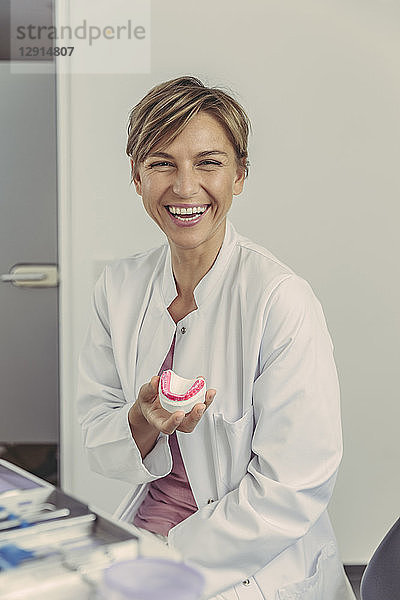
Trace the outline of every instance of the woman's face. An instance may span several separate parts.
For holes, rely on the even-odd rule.
[[[233,147],[223,128],[213,116],[203,112],[195,116],[178,136],[168,146],[152,151],[140,165],[137,176],[134,180],[137,192],[142,198],[145,209],[166,235],[171,245],[184,249],[203,247],[204,251],[210,245],[222,244],[225,228],[225,221],[232,202],[232,196],[240,193],[243,188],[245,174],[244,169],[238,165]]]

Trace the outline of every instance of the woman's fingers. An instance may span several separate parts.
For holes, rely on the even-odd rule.
[[[183,420],[185,416],[184,412],[180,411],[177,413],[172,414],[165,411],[161,408],[160,410],[156,410],[149,412],[148,421],[161,432],[165,434],[170,435],[177,429]]]
[[[182,411],[172,414],[165,410],[160,404],[158,394],[159,376],[153,376],[149,382],[141,387],[139,394],[139,400],[142,412],[148,423],[161,432],[169,435],[173,433],[185,417],[185,413]]]
[[[216,394],[216,390],[214,389],[210,389],[206,391],[205,402],[206,408],[208,408],[212,402]]]
[[[168,418],[163,421],[161,425],[160,431],[170,436],[180,425],[184,419],[185,415],[183,411],[178,411],[180,412],[175,413]]]
[[[186,433],[190,433],[193,431],[200,420],[205,410],[204,404],[197,404],[185,417],[182,422],[177,429],[182,432]]]
[[[216,390],[212,389],[206,391],[205,402],[196,404],[191,411],[187,414],[178,428],[178,430],[187,433],[191,433],[195,428],[205,412],[212,402],[216,394]]]
[[[139,393],[139,401],[146,403],[150,403],[154,401],[158,394],[158,390],[159,376],[153,376],[149,382],[141,387]]]

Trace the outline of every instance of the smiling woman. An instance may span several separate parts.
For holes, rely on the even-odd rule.
[[[354,597],[342,567],[327,510],[342,453],[338,383],[330,338],[320,304],[306,282],[264,248],[239,235],[227,218],[234,196],[241,193],[248,170],[247,151],[249,121],[242,107],[222,90],[210,88],[194,77],[182,77],[157,85],[131,110],[127,148],[133,182],[148,214],[168,238],[164,246],[117,261],[105,269],[95,288],[93,317],[80,358],[79,414],[90,464],[96,472],[132,483],[135,487],[117,511],[117,516],[165,539],[205,575],[207,596],[225,600],[297,599],[302,600],[350,600]],[[176,379],[206,381],[209,388],[187,414],[179,408],[171,414],[159,401],[159,382],[166,372]]]

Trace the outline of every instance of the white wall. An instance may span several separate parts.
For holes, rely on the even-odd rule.
[[[239,231],[267,247],[311,282],[323,305],[335,347],[341,383],[345,453],[331,509],[331,513],[345,562],[364,563],[399,512],[398,396],[399,326],[398,239],[399,191],[400,11],[398,4],[389,0],[298,1],[272,0],[202,0],[152,0],[152,65],[151,74],[72,76],[70,83],[60,82],[60,194],[62,329],[63,476],[65,489],[105,509],[112,510],[128,487],[88,472],[74,410],[77,354],[87,325],[90,294],[101,263],[158,244],[162,236],[146,216],[129,181],[129,163],[124,153],[128,112],[153,84],[183,74],[193,74],[212,84],[231,87],[250,114],[254,131],[250,146],[251,171],[243,195],[235,199],[231,217]]]

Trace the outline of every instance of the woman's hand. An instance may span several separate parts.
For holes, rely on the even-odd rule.
[[[137,401],[131,408],[128,415],[129,422],[132,434],[143,458],[153,448],[156,440],[160,432],[170,435],[176,430],[186,433],[191,433],[195,428],[205,411],[213,400],[216,394],[216,390],[212,389],[207,390],[204,403],[197,403],[187,415],[182,410],[171,414],[161,406],[159,399],[158,392],[159,376],[154,376],[149,383],[143,385],[140,389]]]

